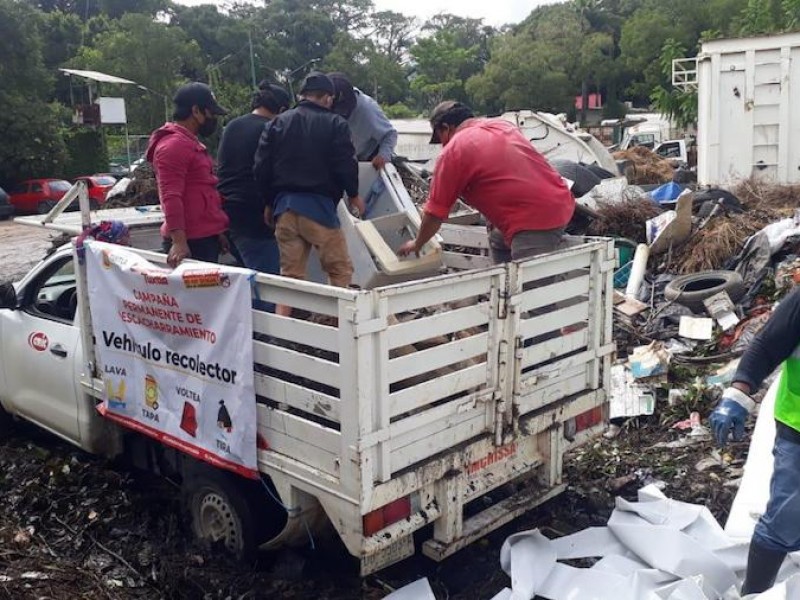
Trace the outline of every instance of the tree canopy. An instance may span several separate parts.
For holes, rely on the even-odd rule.
[[[575,114],[576,96],[601,93],[608,115],[619,113],[625,100],[641,107],[653,104],[685,121],[693,120],[694,100],[671,89],[668,65],[671,58],[696,55],[703,40],[798,30],[800,26],[800,0],[569,0],[537,7],[520,23],[495,28],[479,20],[443,12],[425,21],[400,12],[376,9],[371,0],[272,0],[262,3],[186,6],[163,0],[0,0],[0,77],[0,121],[7,134],[0,155],[0,185],[25,177],[56,175],[68,162],[63,141],[72,139],[71,106],[86,97],[81,83],[59,76],[59,67],[90,68],[134,80],[139,86],[102,86],[101,93],[126,97],[130,131],[146,135],[169,115],[169,100],[177,86],[189,80],[207,81],[233,113],[246,112],[253,84],[266,78],[295,90],[310,69],[345,71],[356,86],[377,99],[394,116],[423,116],[442,98],[459,99],[486,113],[525,108]]]

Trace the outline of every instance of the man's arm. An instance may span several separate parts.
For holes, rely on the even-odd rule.
[[[795,288],[778,306],[763,329],[750,344],[741,360],[734,378],[734,386],[748,394],[752,394],[760,387],[763,380],[783,362],[792,355],[800,343],[800,288]]]

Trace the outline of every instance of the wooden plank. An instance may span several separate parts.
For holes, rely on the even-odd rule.
[[[571,372],[577,367],[584,366],[588,367],[591,362],[600,360],[596,355],[595,349],[590,349],[583,352],[579,353],[551,364],[529,371],[519,375],[519,385],[516,393],[525,394],[531,392],[551,384],[564,376],[564,373]]]
[[[522,350],[522,356],[521,365],[523,369],[550,360],[554,359],[582,348],[587,347],[588,339],[588,329],[583,329],[566,335],[557,337],[529,347]]]
[[[339,434],[314,423],[298,419],[262,405],[258,405],[258,431],[264,438],[269,446],[269,451],[285,455],[329,474],[338,477],[340,460],[339,451]]]
[[[391,455],[392,473],[396,472],[406,468],[411,465],[422,461],[447,449],[484,434],[489,435],[490,422],[488,424],[485,408],[481,405],[474,410],[455,415],[441,422],[435,422],[417,430],[415,440],[396,449],[393,447]]]
[[[475,357],[488,352],[488,331],[466,338],[460,339],[428,349],[416,352],[390,360],[389,364],[388,383],[394,383],[400,381]]]
[[[257,341],[253,341],[253,350],[255,362],[272,368],[325,384],[336,389],[340,388],[339,364],[308,355],[296,351]]]
[[[336,422],[340,422],[340,400],[332,396],[274,377],[255,372],[254,381],[256,394],[273,401],[283,403],[296,409]]]
[[[493,266],[491,259],[487,256],[471,255],[456,252],[446,251],[443,254],[443,261],[446,267],[457,270],[470,270],[487,268]]]
[[[567,397],[583,391],[589,391],[588,376],[586,369],[576,368],[549,385],[519,397],[517,403],[519,415],[523,416],[530,412]]]
[[[389,349],[395,348],[435,337],[444,335],[487,324],[489,320],[489,305],[486,301],[478,304],[435,314],[430,316],[403,322],[389,327],[387,331]]]
[[[294,289],[277,285],[271,285],[266,283],[258,282],[258,290],[259,296],[263,301],[272,302],[276,304],[283,304],[316,313],[332,316],[338,315],[338,299],[332,295],[328,296],[323,294],[323,290],[336,289],[326,286],[314,285],[322,291]]]
[[[390,409],[390,414],[392,418],[427,405],[443,398],[463,392],[472,388],[486,388],[488,376],[488,363],[481,363],[430,380],[394,393],[389,395]]]
[[[439,231],[444,244],[471,248],[488,249],[489,245],[488,236],[486,227],[478,225],[462,225],[443,223]]]
[[[253,325],[256,332],[332,352],[339,353],[338,329],[304,320],[294,319],[260,311],[253,310]]]
[[[524,312],[576,297],[582,296],[589,293],[590,275],[587,274],[582,276],[564,281],[557,282],[544,286],[538,287],[522,292],[522,297],[519,310]]]
[[[332,454],[338,454],[341,448],[340,435],[338,431],[281,410],[275,409],[259,404],[258,409],[258,426],[292,437]]]
[[[420,282],[412,282],[385,287],[376,290],[380,297],[389,299],[389,313],[393,314],[412,310],[423,307],[435,306],[490,293],[494,282],[500,280],[500,276],[504,276],[504,267],[500,267],[480,272],[461,273],[437,277]]]
[[[521,318],[518,330],[519,334],[523,339],[527,339],[558,330],[566,326],[571,325],[589,320],[589,302],[585,301],[570,307],[559,309],[549,313],[529,318]]]

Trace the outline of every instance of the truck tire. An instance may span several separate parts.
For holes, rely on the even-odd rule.
[[[666,286],[664,293],[665,299],[686,306],[694,312],[701,313],[705,311],[704,300],[722,291],[726,291],[734,303],[738,302],[744,295],[746,291],[741,276],[733,271],[717,270],[677,277]]]
[[[255,557],[259,546],[267,541],[282,529],[286,518],[285,511],[270,497],[261,481],[246,479],[233,473],[197,463],[184,471],[182,491],[185,506],[188,511],[194,535],[201,541],[217,547],[241,561],[250,561]]]

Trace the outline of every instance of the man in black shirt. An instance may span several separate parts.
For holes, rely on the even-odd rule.
[[[224,129],[218,152],[218,189],[223,197],[223,208],[230,218],[229,235],[232,251],[246,267],[262,272],[278,274],[280,270],[279,253],[273,229],[266,224],[263,217],[265,203],[263,194],[258,192],[253,174],[254,157],[261,134],[266,124],[276,116],[289,108],[291,99],[287,91],[280,86],[262,81],[253,96],[251,113],[233,119]]]
[[[300,93],[301,100],[296,107],[277,117],[265,127],[256,153],[254,170],[259,190],[268,199],[265,220],[276,219],[276,235],[280,250],[281,275],[305,280],[310,249],[315,248],[331,285],[346,287],[350,284],[353,269],[337,213],[337,205],[345,192],[352,209],[360,215],[364,213],[364,204],[358,193],[358,167],[348,125],[344,118],[330,111],[334,94],[333,84],[325,74],[311,73],[305,80]],[[288,307],[279,308],[277,313],[287,316],[292,313]]]

